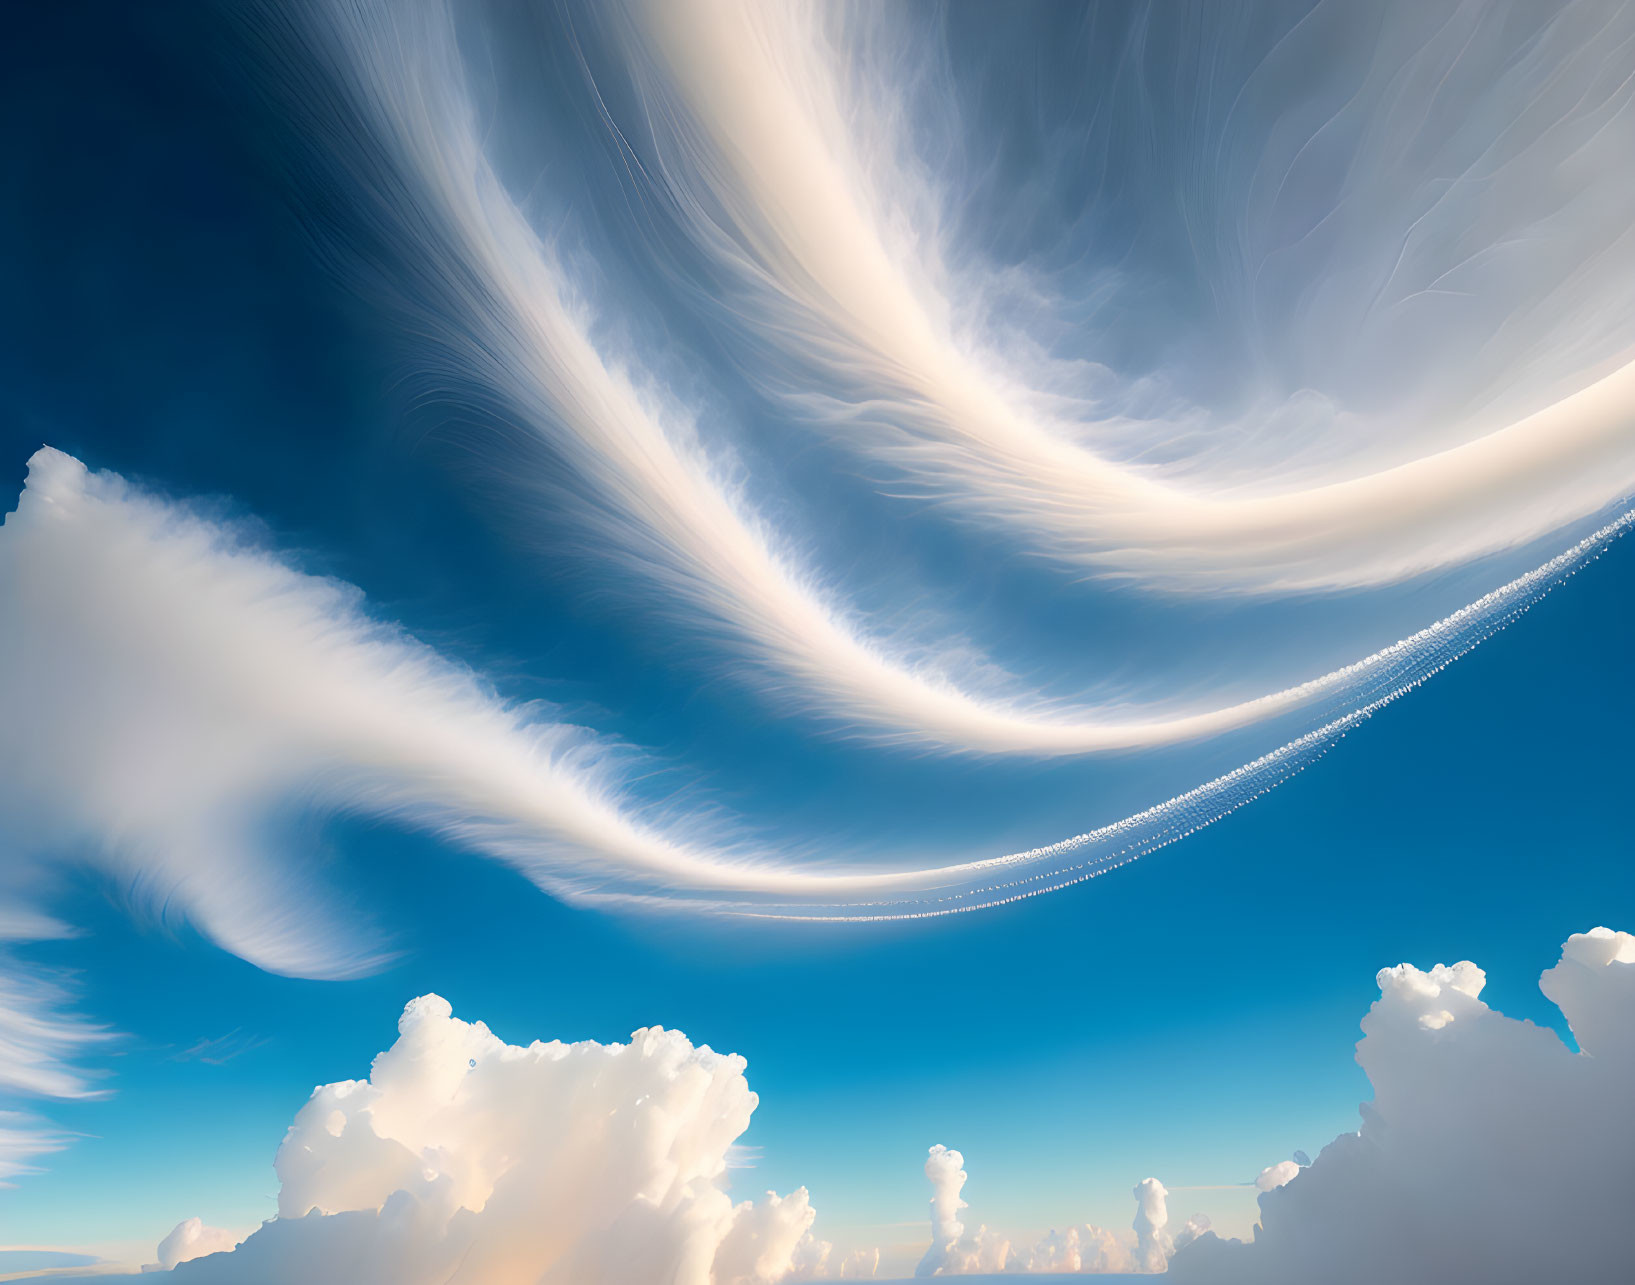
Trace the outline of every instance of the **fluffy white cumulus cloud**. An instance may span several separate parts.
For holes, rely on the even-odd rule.
[[[456,1020],[447,1001],[430,994],[406,1006],[395,1045],[375,1059],[369,1079],[321,1085],[297,1115],[277,1155],[279,1213],[232,1251],[179,1261],[176,1275],[193,1285],[246,1285],[274,1280],[326,1285],[766,1285],[794,1274],[828,1274],[829,1247],[809,1236],[814,1214],[805,1190],[735,1204],[723,1187],[729,1148],[745,1129],[758,1100],[746,1081],[744,1059],[693,1046],[682,1034],[655,1027],[637,1031],[628,1044],[537,1042],[524,1047],[507,1044],[481,1024]],[[188,1236],[184,1223],[160,1249]]]
[[[969,1234],[958,1214],[968,1206],[960,1194],[967,1179],[962,1153],[939,1144],[930,1147],[924,1171],[932,1186],[931,1213],[931,1242],[916,1269],[916,1277],[926,1277],[1003,1271],[1010,1257],[1011,1243],[982,1226]]]
[[[1191,1215],[1173,1239],[1173,1249],[1177,1251],[1198,1239],[1210,1229],[1211,1221],[1206,1215],[1196,1213]]]
[[[1061,1274],[1127,1272],[1134,1268],[1130,1250],[1112,1231],[1088,1224],[1068,1228],[1065,1232],[1051,1231],[1030,1250],[1020,1251],[1013,1256],[1011,1266],[1018,1271]]]
[[[1579,1048],[1575,1053],[1550,1030],[1506,1017],[1481,1001],[1486,975],[1470,961],[1423,971],[1405,963],[1378,973],[1381,995],[1365,1019],[1356,1057],[1374,1085],[1375,1100],[1364,1106],[1362,1128],[1329,1144],[1314,1164],[1275,1186],[1262,1174],[1261,1225],[1252,1244],[1228,1243],[1208,1234],[1175,1256],[1170,1269],[1179,1281],[1211,1285],[1366,1285],[1388,1280],[1403,1285],[1534,1285],[1543,1281],[1627,1280],[1635,1270],[1635,1242],[1627,1224],[1635,1183],[1635,935],[1599,928],[1567,940],[1560,962],[1543,974],[1540,987],[1565,1015]]]
[[[1579,1049],[1575,1052],[1552,1031],[1496,1013],[1481,1000],[1487,976],[1469,960],[1422,970],[1407,963],[1379,971],[1380,997],[1365,1019],[1356,1057],[1376,1089],[1359,1131],[1336,1139],[1311,1166],[1290,1159],[1264,1168],[1256,1179],[1262,1217],[1253,1242],[1224,1241],[1198,1213],[1171,1235],[1167,1188],[1153,1177],[1135,1185],[1134,1238],[1089,1225],[1051,1232],[1034,1245],[1014,1244],[985,1228],[969,1234],[960,1218],[966,1173],[962,1154],[935,1146],[925,1165],[933,1189],[931,1242],[919,1276],[1000,1273],[1172,1273],[1181,1285],[1464,1285],[1535,1285],[1550,1281],[1622,1281],[1635,1273],[1635,1242],[1626,1225],[1635,1196],[1635,935],[1599,928],[1569,938],[1558,963],[1542,975],[1541,990],[1563,1011]]]
[[[157,1246],[158,1263],[143,1266],[143,1272],[169,1271],[181,1263],[212,1254],[231,1252],[242,1238],[232,1231],[205,1225],[199,1217],[193,1217],[180,1222]]]
[[[158,1257],[195,1285],[247,1285],[251,1282],[531,1285],[735,1285],[874,1276],[879,1251],[840,1253],[811,1233],[815,1216],[805,1189],[735,1204],[722,1187],[731,1150],[755,1107],[740,1057],[718,1055],[660,1027],[637,1031],[628,1045],[504,1043],[480,1024],[455,1020],[446,1001],[427,995],[405,1008],[396,1044],[376,1059],[369,1079],[320,1086],[297,1116],[275,1162],[282,1184],[278,1217],[226,1254],[232,1236],[189,1219],[164,1240]],[[1635,936],[1600,928],[1571,938],[1540,986],[1566,1016],[1580,1049],[1573,1051],[1550,1030],[1504,1017],[1482,1002],[1485,974],[1469,961],[1423,971],[1407,963],[1378,973],[1381,996],[1364,1020],[1358,1058],[1376,1088],[1359,1131],[1335,1140],[1312,1165],[1280,1161],[1258,1175],[1262,1221],[1253,1244],[1219,1240],[1199,1213],[1171,1233],[1168,1189],[1154,1177],[1135,1184],[1132,1228],[1121,1233],[1085,1224],[1051,1232],[1030,1247],[964,1221],[965,1157],[940,1144],[927,1153],[931,1240],[916,1276],[1173,1272],[1180,1285],[1374,1285],[1384,1280],[1414,1285],[1529,1285],[1548,1280],[1623,1280],[1635,1252],[1622,1218],[1635,1194]]]
[[[1131,1191],[1137,1206],[1132,1225],[1134,1238],[1088,1224],[1050,1231],[1034,1245],[1019,1244],[983,1225],[969,1233],[958,1214],[968,1207],[960,1195],[968,1178],[962,1153],[937,1144],[930,1149],[924,1171],[931,1184],[931,1241],[915,1272],[918,1277],[1008,1274],[1071,1274],[1163,1272],[1173,1245],[1165,1230],[1168,1223],[1167,1190],[1156,1178],[1146,1178]],[[1208,1228],[1208,1219],[1194,1214],[1174,1243],[1187,1244]]]
[[[1135,1260],[1139,1270],[1154,1272],[1163,1270],[1171,1245],[1164,1231],[1168,1221],[1167,1203],[1168,1191],[1157,1179],[1149,1177],[1137,1184],[1132,1193],[1137,1202],[1137,1211],[1133,1224],[1137,1237]]]
[[[783,1278],[788,1281],[800,1281],[824,1279],[873,1279],[877,1273],[880,1260],[879,1248],[856,1249],[846,1253],[836,1253],[831,1243],[807,1233],[796,1245],[790,1260],[789,1273]],[[777,1198],[769,1193],[769,1202]],[[723,1265],[718,1260],[718,1272]]]

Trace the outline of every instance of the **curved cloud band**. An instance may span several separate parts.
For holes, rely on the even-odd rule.
[[[1160,848],[1228,814],[1303,768],[1349,730],[1526,610],[1635,522],[1629,514],[1539,568],[1381,655],[1366,700],[1318,729],[1225,776],[1113,825],[1029,852],[925,869],[771,859],[774,843],[726,842],[696,815],[644,806],[620,785],[617,751],[543,709],[506,703],[474,674],[366,614],[355,590],[300,573],[222,526],[46,448],[32,459],[26,491],[0,531],[0,687],[8,717],[0,737],[0,826],[19,853],[90,857],[155,906],[181,911],[221,945],[274,972],[335,977],[369,969],[378,956],[278,842],[272,823],[290,811],[369,814],[416,826],[513,865],[545,889],[574,900],[764,916],[868,920],[941,915],[1001,904],[1086,879]]]
[[[362,613],[355,590],[298,572],[244,542],[237,532],[150,497],[49,448],[34,456],[22,500],[0,530],[0,696],[8,714],[0,738],[0,823],[17,849],[86,856],[108,867],[153,906],[179,908],[217,942],[273,972],[342,976],[369,967],[374,958],[272,838],[271,826],[288,808],[399,817],[471,845],[502,853],[524,835],[529,873],[569,894],[579,877],[647,866],[659,878],[736,884],[728,849],[697,850],[636,819],[612,788],[612,749],[542,711],[506,704],[472,673]]]
[[[1291,484],[1275,456],[1246,478],[1235,459],[1140,464],[1096,447],[1094,433],[1133,425],[1078,422],[1048,408],[1052,391],[960,332],[993,330],[970,278],[950,268],[935,212],[959,201],[957,179],[939,199],[900,135],[918,122],[903,86],[921,79],[927,33],[884,56],[870,9],[720,0],[636,0],[624,33],[673,202],[696,242],[744,284],[738,305],[778,358],[754,365],[798,384],[808,374],[857,410],[831,417],[854,447],[896,465],[907,482],[1025,531],[1039,552],[1174,588],[1268,592],[1380,585],[1526,543],[1602,510],[1635,490],[1635,330],[1617,281],[1635,268],[1628,223],[1635,210],[1620,162],[1635,144],[1635,84],[1626,75],[1635,17],[1626,7],[1580,3],[1542,24],[1517,5],[1508,26],[1480,6],[1370,5],[1374,30],[1350,34],[1343,6],[1317,6],[1267,50],[1236,50],[1229,33],[1211,33],[1220,102],[1240,112],[1236,149],[1257,159],[1243,189],[1210,192],[1218,220],[1256,229],[1299,220],[1311,244],[1230,247],[1241,273],[1274,277],[1280,256],[1298,252],[1309,279],[1349,293],[1297,318],[1303,343],[1366,359],[1392,332],[1418,331],[1427,300],[1463,295],[1507,319],[1490,352],[1449,361],[1462,337],[1441,331],[1374,381],[1412,383],[1416,364],[1442,361],[1413,399],[1377,416],[1339,405],[1357,424],[1318,421],[1327,435],[1410,436],[1381,466],[1339,461]],[[1457,405],[1446,389],[1505,353],[1494,385],[1515,384],[1501,406]],[[1349,101],[1301,100],[1300,52],[1319,61]],[[1199,408],[1218,438],[1264,438],[1279,407],[1260,405],[1246,426]],[[1139,453],[1159,457],[1186,426],[1156,418],[1140,425]],[[963,120],[956,93],[939,84],[922,111]],[[1241,121],[1269,99],[1288,113],[1246,138]],[[1453,77],[1479,97],[1455,113],[1440,98]],[[1306,190],[1323,166],[1344,171],[1336,193]],[[1534,310],[1505,315],[1504,304],[1528,290]],[[1357,54],[1337,45],[1357,33]]]
[[[899,650],[866,627],[757,515],[716,456],[701,446],[688,408],[593,343],[586,311],[489,160],[449,9],[433,0],[317,9],[298,56],[337,65],[337,95],[297,105],[380,239],[401,245],[410,278],[395,289],[466,377],[502,400],[538,438],[567,458],[593,494],[585,515],[605,539],[705,621],[724,628],[769,669],[768,688],[857,730],[941,751],[1050,756],[1166,745],[1237,729],[1292,710],[1363,705],[1397,683],[1390,651],[1249,700],[1163,699],[1148,705],[1052,702],[1028,693],[986,661]],[[1171,491],[1122,471],[1124,498],[1110,492],[1093,504],[1110,521],[1139,509],[1148,535],[1130,529],[1112,537],[1132,558],[1179,566],[1164,548],[1192,550],[1213,586],[1226,585],[1214,560],[1262,544],[1308,555],[1369,544],[1361,525],[1419,552],[1423,568],[1531,538],[1608,505],[1635,480],[1628,410],[1635,374],[1623,370],[1496,434],[1387,471],[1265,500],[1164,501]],[[729,86],[766,73],[754,60],[765,42],[725,39],[720,9],[709,6],[683,45],[714,38],[706,61]],[[1426,523],[1459,526],[1470,503],[1508,523],[1499,542],[1434,531]],[[1033,461],[1041,475],[1074,488],[1073,450],[1059,442]],[[914,401],[924,409],[940,376],[961,387],[975,378],[968,365],[945,352]],[[1007,466],[972,455],[972,468],[1004,486]],[[1028,493],[1021,501],[1031,512],[1051,512],[1054,501]],[[813,51],[778,26],[779,49]],[[1573,497],[1563,506],[1553,479],[1571,476]],[[899,338],[916,330],[905,320],[880,326]],[[678,16],[660,16],[660,34],[676,37]],[[767,87],[774,122],[790,108]],[[699,112],[760,117],[701,102]],[[1017,460],[1035,448],[1004,447]]]

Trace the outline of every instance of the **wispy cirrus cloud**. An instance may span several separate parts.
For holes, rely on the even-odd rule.
[[[1574,4],[1547,20],[1527,7],[1388,4],[1359,15],[1333,5],[1260,21],[1165,15],[1167,38],[1206,49],[1213,75],[1175,86],[1204,136],[1169,139],[1137,76],[1110,76],[1085,88],[1084,118],[1044,122],[1032,146],[1071,148],[1063,173],[1120,163],[1122,186],[1149,177],[1189,207],[1194,241],[1174,257],[1208,279],[1224,334],[1253,336],[1239,381],[1266,387],[1248,411],[1184,404],[1182,371],[1141,370],[1139,399],[1171,410],[1131,420],[1137,377],[1113,372],[1081,341],[1096,374],[1094,400],[1074,406],[1060,391],[1064,368],[1029,369],[1007,324],[1044,329],[1051,312],[1086,311],[1041,281],[1026,299],[1036,315],[999,314],[979,249],[954,241],[960,208],[976,201],[983,178],[975,122],[952,74],[935,74],[937,31],[870,6],[638,0],[615,11],[658,160],[653,168],[694,241],[740,285],[731,302],[756,335],[745,371],[860,451],[892,465],[899,483],[937,496],[988,528],[1015,528],[1037,552],[1176,590],[1269,593],[1385,584],[1529,542],[1603,510],[1635,490],[1631,309],[1613,284],[1635,266],[1619,158],[1635,141],[1635,88],[1626,75],[1635,22],[1621,5]],[[1168,306],[1164,281],[1133,276],[1117,285],[1118,306],[1135,313]],[[1149,138],[1149,155],[1100,154],[1130,140],[1102,132],[1118,112]],[[1142,40],[1087,25],[1135,64],[1149,56]],[[1193,152],[1213,148],[1216,165],[1200,177]],[[1329,88],[1307,85],[1309,66],[1322,65]],[[1092,202],[1075,216],[1088,226],[1104,213]]]
[[[112,1037],[107,1028],[73,1013],[70,988],[52,973],[22,958],[17,948],[29,942],[70,936],[69,927],[26,907],[0,904],[0,1186],[10,1185],[13,1178],[36,1171],[35,1159],[64,1149],[73,1137],[32,1111],[33,1102],[96,1098],[105,1092],[94,1073],[81,1066],[82,1056]]]
[[[596,313],[499,175],[487,143],[504,125],[483,118],[450,7],[432,0],[406,5],[308,6],[271,41],[283,92],[324,74],[331,93],[292,95],[290,108],[368,235],[353,238],[396,245],[402,266],[388,292],[414,332],[429,338],[426,362],[455,370],[572,466],[588,493],[581,516],[613,554],[659,581],[695,627],[725,631],[764,665],[767,691],[836,719],[849,731],[945,752],[1055,756],[1173,745],[1329,703],[1365,705],[1381,676],[1381,655],[1299,678],[1252,700],[1162,696],[1149,702],[1045,700],[969,649],[901,645],[902,627],[876,628],[848,604],[845,590],[811,569],[791,536],[769,523],[695,410],[591,324]],[[1621,384],[1627,373],[1576,391],[1523,424],[1389,469],[1263,499],[1187,496],[1135,471],[1114,469],[1134,499],[1079,498],[1111,523],[1132,512],[1139,529],[1111,532],[1099,542],[1182,575],[1187,557],[1214,588],[1234,549],[1285,588],[1312,587],[1254,550],[1362,559],[1326,578],[1350,586],[1513,546],[1603,509],[1632,486]],[[763,9],[734,24],[729,10],[707,5],[684,24],[679,6],[644,11],[694,114],[671,123],[681,138],[711,135],[732,164],[693,166],[728,186],[724,207],[754,206],[771,231],[746,237],[777,263],[757,269],[787,304],[791,277],[875,328],[844,341],[914,344],[914,352],[879,359],[913,384],[902,424],[944,401],[994,401],[993,391],[969,391],[977,369],[906,314],[916,302],[907,285],[853,282],[887,273],[886,255],[824,238],[875,239],[848,203],[845,163],[813,154],[835,131],[803,121],[789,79],[834,110],[839,88],[822,80],[822,46],[795,9]],[[1026,462],[1023,446],[1008,442],[993,451],[1072,490],[1092,457],[1064,442],[1015,425],[997,430],[1053,457]],[[1037,515],[1063,506],[1014,482],[996,462],[974,451],[969,468]],[[1415,568],[1368,570],[1370,538],[1414,550]],[[515,444],[500,433],[490,442],[495,458],[514,458]],[[870,311],[861,295],[877,289],[893,306]],[[379,265],[358,262],[355,274],[378,285]],[[1564,471],[1571,497],[1561,501],[1550,478]],[[912,449],[928,478],[946,469]],[[793,321],[783,329],[807,340],[812,328]],[[355,245],[342,245],[342,258],[368,259]],[[1434,535],[1439,522],[1467,533]],[[1474,528],[1459,515],[1479,507]]]
[[[168,1060],[176,1062],[197,1062],[212,1066],[225,1065],[268,1044],[267,1038],[236,1029],[219,1036],[202,1038],[185,1048],[181,1048],[170,1054]]]
[[[362,921],[326,894],[278,826],[292,815],[366,814],[419,828],[514,867],[555,896],[600,904],[793,918],[882,920],[953,914],[1035,896],[1119,867],[1217,821],[1311,764],[1344,734],[1510,620],[1599,553],[1623,528],[1613,525],[1449,619],[1370,659],[1364,702],[1271,753],[1190,791],[1094,831],[1020,853],[931,866],[823,851],[820,837],[761,834],[704,808],[642,802],[629,790],[623,769],[635,756],[544,708],[505,701],[483,678],[371,615],[356,590],[301,573],[236,529],[46,449],[35,456],[19,506],[0,529],[0,588],[14,608],[0,623],[0,690],[11,713],[0,740],[0,822],[25,860],[87,860],[111,874],[139,909],[186,918],[217,943],[274,973],[343,977],[375,968],[383,952]]]

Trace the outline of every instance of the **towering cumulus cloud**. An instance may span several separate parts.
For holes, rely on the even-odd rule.
[[[1053,1230],[1033,1245],[1017,1243],[984,1225],[969,1233],[959,1214],[968,1207],[960,1195],[967,1180],[962,1154],[939,1144],[931,1148],[923,1170],[932,1187],[930,1244],[915,1270],[917,1278],[1000,1273],[1079,1274],[1143,1272],[1163,1273],[1174,1244],[1190,1243],[1209,1227],[1208,1219],[1195,1214],[1173,1244],[1168,1233],[1167,1189],[1156,1178],[1145,1178],[1132,1189],[1137,1209],[1132,1223],[1133,1237],[1088,1224]]]
[[[960,1194],[967,1179],[962,1154],[939,1144],[930,1149],[924,1170],[933,1190],[931,1201],[931,1243],[916,1268],[916,1277],[926,1277],[1004,1270],[1010,1254],[1010,1243],[981,1227],[968,1235],[959,1215],[967,1206]]]
[[[627,1044],[506,1044],[482,1024],[460,1021],[438,996],[423,996],[405,1007],[396,1043],[374,1060],[369,1080],[322,1085],[297,1115],[277,1155],[279,1214],[230,1252],[193,1257],[176,1267],[176,1279],[201,1285],[300,1280],[326,1285],[768,1285],[829,1256],[808,1234],[815,1215],[804,1190],[735,1204],[723,1188],[729,1148],[748,1125],[757,1101],[746,1080],[744,1059],[693,1046],[682,1034],[657,1028],[638,1030]]]
[[[1538,1281],[1622,1281],[1635,1261],[1625,1214],[1635,1194],[1635,1097],[1635,935],[1598,928],[1572,936],[1539,984],[1570,1024],[1577,1052],[1548,1029],[1505,1017],[1481,1002],[1486,975],[1470,961],[1423,970],[1406,963],[1379,971],[1380,998],[1366,1016],[1356,1058],[1375,1087],[1358,1132],[1339,1137],[1308,1167],[1287,1161],[1265,1168],[1255,1181],[1262,1216],[1252,1244],[1220,1239],[1196,1213],[1171,1238],[1168,1189],[1151,1177],[1134,1186],[1133,1238],[1090,1226],[1053,1231],[1029,1249],[986,1229],[970,1235],[961,1220],[964,1157],[935,1146],[924,1168],[933,1188],[931,1241],[918,1274],[1167,1272],[1182,1285],[1372,1285],[1385,1281],[1414,1285],[1537,1285]]]
[[[815,1216],[804,1189],[735,1204],[723,1188],[728,1151],[757,1106],[740,1058],[696,1047],[678,1033],[650,1027],[624,1045],[503,1042],[481,1024],[456,1020],[445,1000],[426,995],[405,1007],[396,1044],[376,1058],[368,1080],[321,1085],[297,1115],[275,1159],[281,1186],[277,1217],[225,1253],[235,1237],[188,1219],[163,1241],[156,1266],[203,1285],[275,1281],[554,1285],[765,1285],[782,1280],[873,1275],[876,1251],[837,1254],[810,1234]],[[1271,1165],[1257,1179],[1263,1221],[1252,1244],[1220,1240],[1196,1214],[1171,1239],[1168,1189],[1154,1177],[1135,1184],[1132,1228],[1120,1234],[1088,1225],[1051,1232],[1031,1247],[963,1221],[964,1156],[938,1144],[923,1167],[931,1187],[929,1244],[915,1275],[1163,1273],[1197,1285],[1374,1285],[1382,1279],[1420,1285],[1622,1279],[1632,1258],[1622,1216],[1635,1189],[1629,1157],[1635,1122],[1627,1087],[1635,1073],[1635,936],[1600,928],[1570,938],[1540,987],[1562,1010],[1580,1047],[1575,1053],[1551,1031],[1501,1016],[1480,1001],[1485,975],[1469,961],[1423,971],[1407,963],[1383,970],[1356,1056],[1376,1089],[1359,1132],[1336,1139],[1311,1166]]]
[[[1599,928],[1568,939],[1559,963],[1542,975],[1541,988],[1565,1015],[1580,1049],[1572,1051],[1550,1030],[1504,1017],[1481,1001],[1486,976],[1470,961],[1424,971],[1407,964],[1380,971],[1381,996],[1365,1019],[1356,1057],[1376,1089],[1359,1131],[1338,1139],[1288,1181],[1262,1185],[1260,1229],[1249,1246],[1205,1236],[1172,1260],[1176,1280],[1211,1285],[1294,1285],[1311,1281],[1366,1285],[1385,1280],[1422,1285],[1623,1279],[1635,1261],[1626,1215],[1635,1193],[1635,1098],[1635,936]]]
[[[1132,1192],[1137,1202],[1137,1211],[1133,1225],[1137,1236],[1136,1261],[1143,1271],[1161,1271],[1166,1261],[1170,1243],[1164,1232],[1168,1222],[1167,1202],[1168,1191],[1157,1179],[1150,1177],[1141,1181]]]

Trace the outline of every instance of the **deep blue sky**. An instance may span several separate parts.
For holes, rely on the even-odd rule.
[[[312,1084],[362,1075],[407,997],[433,989],[507,1038],[617,1038],[655,1021],[746,1056],[762,1105],[746,1141],[763,1149],[750,1189],[807,1184],[829,1228],[920,1220],[926,1194],[917,1170],[925,1145],[940,1139],[966,1152],[973,1209],[989,1222],[1126,1220],[1127,1187],[1151,1171],[1173,1187],[1245,1181],[1298,1146],[1312,1152],[1353,1122],[1367,1084],[1348,1056],[1380,966],[1473,958],[1489,972],[1488,1001],[1508,1014],[1561,1024],[1535,983],[1569,932],[1635,920],[1635,884],[1623,816],[1629,724],[1635,705],[1622,639],[1635,563],[1620,547],[1513,628],[1351,737],[1321,764],[1245,811],[1173,848],[1089,884],[990,913],[910,925],[767,931],[604,917],[555,905],[514,875],[387,830],[335,830],[334,850],[383,894],[375,910],[408,950],[400,964],[363,982],[309,984],[266,976],[194,938],[132,926],[106,888],[89,884],[72,912],[93,934],[33,954],[82,969],[83,1006],[128,1034],[109,1064],[115,1098],[54,1111],[85,1138],[4,1200],[6,1236],[68,1243],[141,1236],[191,1212],[228,1226],[271,1213],[271,1150]],[[264,1042],[220,1066],[172,1060],[179,1050],[229,1033]],[[1228,1197],[1199,1193],[1204,1209]]]
[[[364,1075],[406,999],[433,989],[505,1038],[618,1038],[653,1022],[747,1056],[762,1103],[746,1141],[760,1153],[741,1190],[809,1186],[826,1235],[864,1244],[920,1240],[927,1194],[918,1167],[934,1141],[965,1151],[973,1217],[1020,1231],[1078,1220],[1126,1226],[1129,1186],[1150,1172],[1173,1188],[1236,1183],[1351,1126],[1367,1085],[1349,1057],[1379,966],[1472,958],[1489,971],[1488,1002],[1512,1015],[1556,1021],[1535,983],[1568,932],[1635,925],[1626,797],[1635,688],[1628,665],[1635,552],[1626,541],[1507,631],[1351,736],[1316,768],[1229,820],[1104,879],[1000,910],[921,924],[771,929],[592,913],[557,905],[512,873],[386,826],[335,824],[307,838],[330,854],[334,883],[403,950],[396,964],[361,982],[297,982],[265,975],[191,935],[130,918],[117,888],[85,875],[55,909],[87,934],[29,954],[74,973],[80,1008],[120,1033],[104,1061],[111,1098],[53,1108],[80,1140],[0,1200],[0,1243],[154,1241],[183,1216],[236,1228],[272,1213],[271,1154],[313,1084]],[[776,716],[702,649],[676,641],[639,596],[512,524],[444,413],[406,406],[393,384],[398,358],[366,312],[322,273],[286,204],[275,126],[239,98],[208,21],[145,9],[42,7],[4,57],[14,109],[0,116],[14,181],[0,213],[11,254],[4,256],[0,494],[14,495],[39,444],[257,521],[301,565],[359,584],[376,610],[493,676],[509,696],[550,698],[675,765],[677,776],[752,820],[835,847],[995,852],[1062,837],[1241,761],[1243,745],[1208,746],[1187,757],[1039,767],[910,758],[824,738],[810,722]],[[1078,589],[1040,576],[1001,582],[952,535],[914,555],[977,599]],[[1171,1200],[1240,1221],[1251,1208],[1242,1194],[1207,1191]],[[229,1035],[223,1064],[178,1059],[182,1050]],[[1165,628],[1129,605],[1137,638]]]

